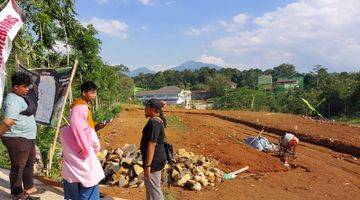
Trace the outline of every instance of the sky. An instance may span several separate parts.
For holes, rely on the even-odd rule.
[[[235,67],[239,69],[259,68],[264,69],[272,68],[282,63],[290,63],[295,65],[299,72],[308,72],[316,65],[322,65],[332,72],[349,71],[360,71],[360,0],[76,0],[76,10],[79,20],[85,24],[93,24],[99,33],[98,38],[102,40],[101,54],[105,62],[112,64],[124,64],[131,69],[146,67],[152,70],[164,70],[191,60],[220,65],[226,67]]]

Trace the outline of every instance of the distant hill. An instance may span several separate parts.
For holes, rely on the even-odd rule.
[[[127,73],[127,74],[129,77],[133,77],[137,76],[141,73],[146,74],[152,74],[156,73],[156,72],[149,69],[145,67],[141,67]]]
[[[180,71],[189,70],[194,71],[204,67],[214,68],[214,69],[218,70],[222,68],[218,65],[205,63],[196,61],[188,61],[176,67],[169,69],[172,70]]]

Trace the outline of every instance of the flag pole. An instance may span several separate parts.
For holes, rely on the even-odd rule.
[[[64,100],[58,121],[54,138],[53,137],[53,142],[50,146],[48,155],[48,159],[46,171],[46,175],[49,176],[52,166],[53,162],[53,158],[55,153],[58,136],[60,129],[66,104],[69,95],[69,91],[70,91],[72,86],[72,82],[76,72],[78,64],[78,60],[76,60],[73,66],[73,67],[70,78],[69,84],[66,91],[64,98]]]

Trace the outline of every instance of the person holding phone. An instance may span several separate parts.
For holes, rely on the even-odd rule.
[[[96,133],[96,131],[106,126],[106,123],[102,123],[95,125],[91,108],[91,104],[96,97],[97,87],[93,82],[87,81],[81,85],[81,90],[82,98],[75,99],[71,106],[70,119],[70,125],[62,128],[60,138],[63,151],[62,174],[64,190],[64,199],[69,200],[100,200],[100,195],[98,183],[105,177],[101,164],[96,155],[96,153],[100,151],[100,143]]]
[[[0,125],[0,134],[2,142],[7,148],[11,163],[11,168],[9,177],[11,188],[11,194],[13,199],[38,199],[35,197],[28,196],[37,192],[37,190],[34,186],[33,176],[34,168],[34,164],[36,160],[35,143],[37,128],[35,118],[34,116],[36,109],[28,109],[29,105],[25,100],[32,84],[32,80],[30,76],[24,73],[14,73],[11,79],[12,85],[12,90],[7,96],[3,104],[4,116],[3,122]]]

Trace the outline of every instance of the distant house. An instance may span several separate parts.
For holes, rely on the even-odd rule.
[[[192,91],[191,96],[192,100],[206,100],[213,97],[213,94],[211,92],[203,90],[194,90],[196,91]]]
[[[157,99],[165,101],[170,105],[185,105],[185,107],[189,107],[189,106],[191,99],[191,91],[183,90],[175,86],[171,86],[167,87],[163,87],[157,90],[143,91],[139,93],[136,95],[140,100],[144,102],[151,99]]]
[[[280,92],[282,91],[286,91],[290,89],[297,88],[303,88],[304,86],[304,77],[301,75],[297,74],[290,77],[279,77],[276,82],[276,91]]]
[[[260,90],[271,91],[273,90],[273,78],[271,74],[267,74],[269,75],[263,75],[258,77],[258,83],[257,85]]]

